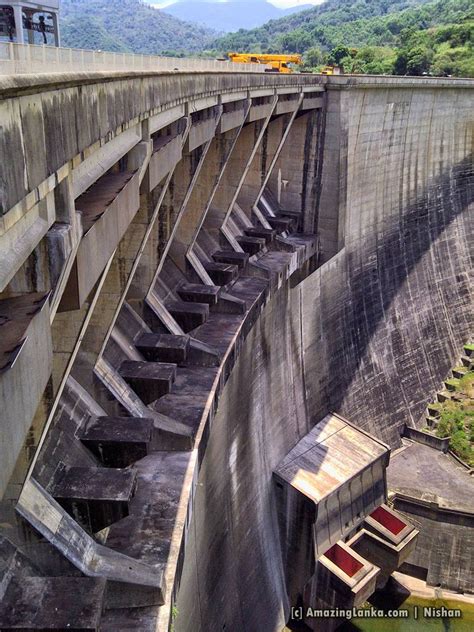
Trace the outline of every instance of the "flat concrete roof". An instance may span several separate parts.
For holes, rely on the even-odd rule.
[[[382,458],[386,458],[388,463],[389,447],[374,437],[359,429],[337,414],[328,414],[293,448],[275,470],[275,474],[317,504],[354,478],[369,466]]]
[[[474,511],[474,477],[469,475],[469,471],[450,456],[428,446],[404,440],[405,447],[393,455],[387,472],[388,490],[398,492],[423,500],[432,500],[436,496],[445,506],[462,510]]]

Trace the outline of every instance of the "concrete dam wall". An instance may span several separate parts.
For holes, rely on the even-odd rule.
[[[341,604],[325,579],[340,554],[359,568],[350,586],[355,605],[408,557],[417,537],[407,518],[386,507],[388,451],[400,448],[403,425],[417,426],[425,407],[472,332],[471,264],[473,228],[472,81],[238,73],[122,73],[6,77],[0,81],[1,148],[11,158],[0,170],[0,383],[2,402],[0,628],[49,629],[60,620],[65,630],[72,620],[87,630],[281,631],[295,602]],[[394,567],[387,562],[392,545],[383,540],[385,559],[375,558],[373,533],[388,535],[373,521],[382,515],[402,524]]]
[[[178,607],[177,630],[206,630],[210,620],[216,630],[282,630],[288,615],[288,586],[281,554],[272,473],[289,448],[331,409],[339,412],[397,449],[404,422],[416,422],[472,330],[472,280],[470,276],[473,236],[473,207],[472,120],[469,92],[455,95],[449,90],[360,89],[342,90],[328,89],[324,158],[318,224],[325,264],[293,288],[290,283],[269,303],[247,341],[222,396],[200,475]]]

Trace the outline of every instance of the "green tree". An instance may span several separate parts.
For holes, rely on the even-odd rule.
[[[320,48],[315,47],[311,47],[305,52],[304,57],[304,62],[306,66],[313,68],[319,66],[324,63],[324,57],[323,53]]]
[[[419,75],[428,74],[433,56],[432,51],[421,45],[420,45],[408,50],[407,56],[406,71],[408,75]]]
[[[343,59],[348,57],[352,57],[350,49],[346,46],[342,45],[338,45],[330,51],[329,58],[329,63],[339,65]]]

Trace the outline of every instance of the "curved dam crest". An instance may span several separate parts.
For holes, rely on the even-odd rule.
[[[419,426],[422,413],[472,333],[472,276],[473,210],[472,111],[473,81],[375,77],[280,76],[260,74],[119,72],[4,78],[0,81],[1,150],[13,159],[0,170],[0,322],[9,344],[1,346],[2,460],[1,542],[9,557],[2,579],[3,602],[21,604],[42,593],[44,606],[34,616],[47,630],[54,607],[62,614],[68,593],[89,613],[85,630],[238,630],[280,632],[288,621],[290,606],[323,596],[333,606],[338,597],[328,592],[318,550],[318,520],[326,519],[332,548],[375,584],[374,564],[356,545],[378,507],[388,516],[386,470],[390,452],[401,448],[404,425]],[[336,510],[327,499],[315,506],[282,485],[275,473],[293,449],[297,457],[316,430],[321,472],[342,446]],[[345,431],[359,447],[351,455],[336,438]],[[10,624],[21,609],[0,610],[0,626]],[[342,474],[352,457],[361,459],[361,469]],[[415,539],[404,513],[402,534]]]

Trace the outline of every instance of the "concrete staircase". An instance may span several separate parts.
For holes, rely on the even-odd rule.
[[[459,364],[452,369],[449,376],[445,380],[443,384],[443,388],[439,390],[436,396],[436,401],[428,404],[425,415],[426,424],[429,429],[435,431],[438,425],[443,402],[451,401],[458,402],[466,398],[461,394],[456,392],[456,389],[459,385],[459,380],[470,371],[474,370],[474,344],[468,342],[464,347],[462,356]]]

